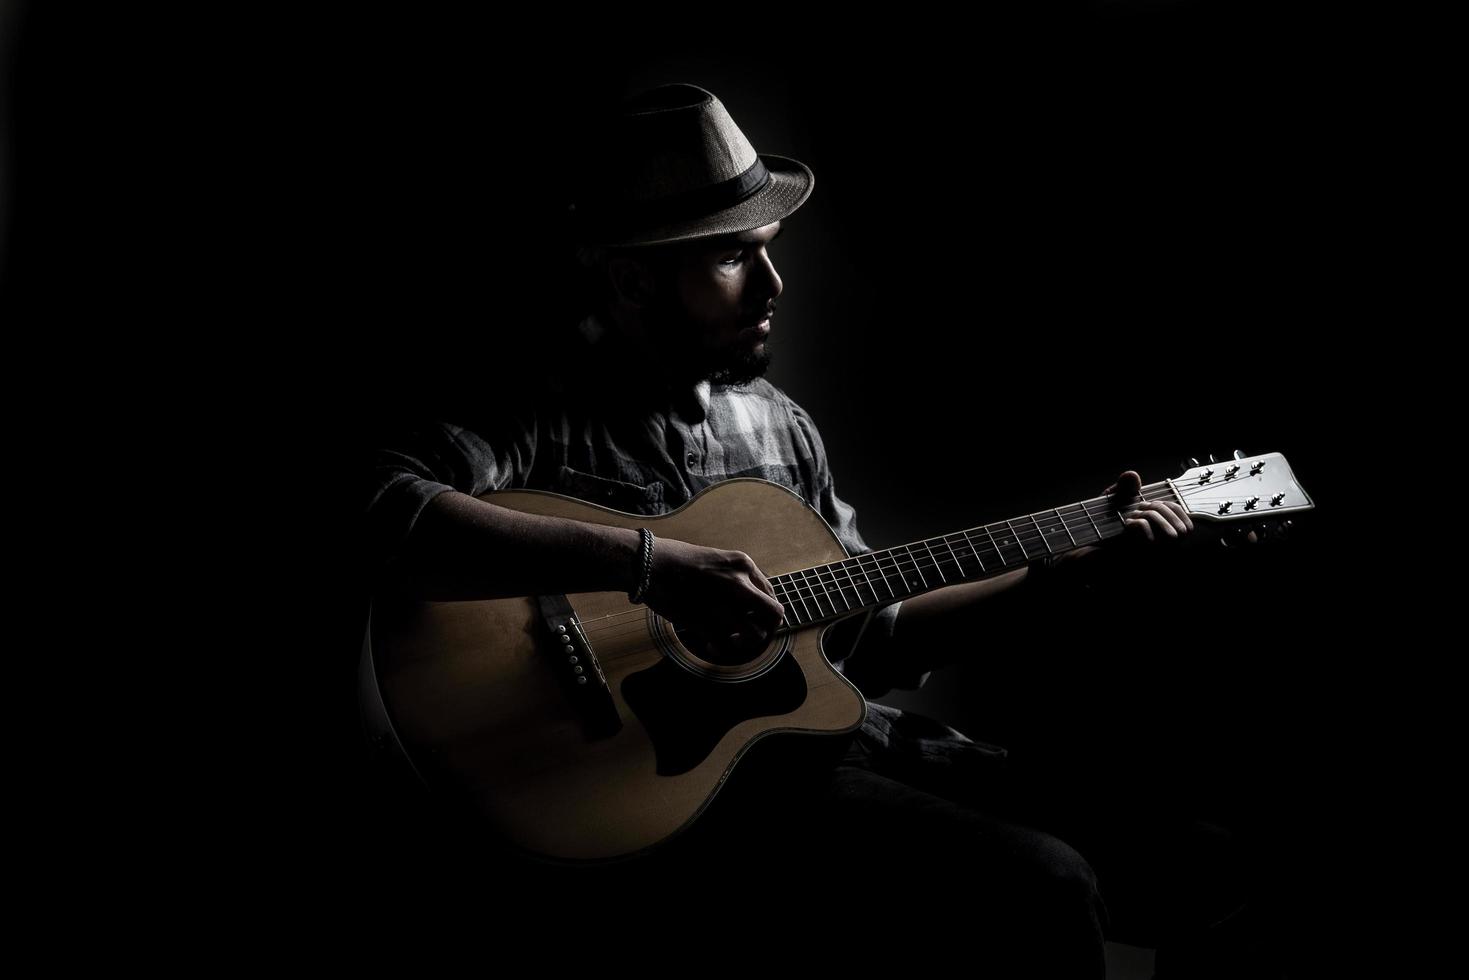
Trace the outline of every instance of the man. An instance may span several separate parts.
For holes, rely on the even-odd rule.
[[[801,407],[763,378],[783,287],[770,249],[786,221],[810,196],[815,177],[799,161],[756,153],[717,98],[697,85],[667,85],[631,98],[591,144],[600,148],[574,213],[593,308],[553,366],[548,396],[475,425],[442,423],[417,428],[380,452],[366,518],[385,585],[436,599],[623,590],[680,626],[708,636],[732,656],[761,649],[782,622],[782,608],[768,579],[746,554],[621,529],[511,511],[474,498],[488,490],[521,487],[555,490],[635,513],[667,513],[713,482],[755,475],[791,487],[821,513],[850,554],[866,553],[852,508],[838,497],[820,433]],[[968,792],[953,782],[980,778],[997,755],[944,725],[872,704],[869,721],[839,766],[777,785],[729,789],[691,832],[668,848],[678,862],[723,858],[722,869],[744,873],[764,855],[763,874],[779,875],[783,860],[816,860],[836,871],[908,875],[957,866],[970,879],[964,906],[929,913],[970,930],[991,926],[976,954],[1007,955],[1039,976],[1101,976],[1104,911],[1091,869],[1073,848],[1038,830],[1007,822],[951,798]],[[1092,547],[1075,552],[1043,575],[1027,568],[909,598],[851,625],[864,628],[839,667],[868,697],[923,684],[929,670],[964,653],[939,637],[947,626],[1094,560]],[[1175,503],[1136,501],[1125,522],[1146,540],[1179,539],[1193,530],[1190,517]],[[1128,471],[1107,491],[1128,502],[1138,496],[1138,474]],[[778,832],[763,831],[773,799],[784,803]]]

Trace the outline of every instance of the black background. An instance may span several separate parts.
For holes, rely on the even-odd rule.
[[[1320,506],[1290,540],[1208,559],[1201,548],[1074,613],[1008,624],[974,657],[897,700],[1000,743],[1103,808],[1178,789],[1258,837],[1308,949],[1358,897],[1334,891],[1346,841],[1366,837],[1400,781],[1367,731],[1391,729],[1402,712],[1395,693],[1359,668],[1366,621],[1390,607],[1341,478],[1341,461],[1380,447],[1378,385],[1396,370],[1359,345],[1392,299],[1378,264],[1395,115],[1382,84],[1390,52],[1374,18],[1261,4],[1102,3],[973,16],[835,12],[809,23],[776,8],[459,20],[346,6],[249,19],[128,16],[128,43],[15,6],[6,295],[27,338],[89,337],[74,388],[139,421],[109,451],[152,473],[184,474],[188,544],[203,536],[233,573],[202,608],[209,649],[240,646],[218,686],[254,720],[188,739],[189,778],[230,787],[180,835],[234,845],[287,874],[309,863],[348,892],[376,835],[356,754],[351,682],[364,598],[351,556],[352,500],[360,453],[384,421],[454,412],[506,393],[505,377],[576,315],[558,224],[568,175],[588,156],[576,138],[587,115],[646,85],[688,80],[715,91],[758,150],[800,158],[816,172],[816,189],[771,252],[784,283],[770,379],[812,412],[824,435],[841,495],[857,507],[866,540],[878,548],[1093,495],[1127,467],[1152,480],[1176,474],[1180,457],[1282,451]],[[168,706],[197,719],[219,703],[176,675]]]

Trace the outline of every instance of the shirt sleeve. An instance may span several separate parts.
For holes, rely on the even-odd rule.
[[[416,523],[429,501],[450,489],[475,496],[522,481],[534,456],[536,437],[534,419],[522,417],[499,424],[469,427],[448,422],[434,422],[402,426],[383,434],[369,452],[369,470],[358,512],[362,524],[361,543],[370,574],[375,579],[399,557]]]
[[[894,628],[903,601],[899,600],[873,611],[860,644],[836,666],[870,699],[883,696],[894,688],[917,691],[927,680],[931,673],[905,667],[901,644],[894,641]],[[797,446],[807,458],[802,460],[808,502],[823,516],[850,555],[854,557],[872,552],[858,530],[855,509],[837,495],[823,440],[811,416],[792,400],[786,399],[798,434]]]

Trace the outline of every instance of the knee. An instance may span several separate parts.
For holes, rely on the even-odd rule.
[[[1095,871],[1082,855],[1065,842],[1038,832],[1024,836],[1015,864],[996,898],[996,905],[985,909],[977,933],[980,942],[1005,969],[1006,976],[1101,978],[1105,975],[1104,940],[1107,921]]]
[[[1101,909],[1101,897],[1096,873],[1090,864],[1075,848],[1055,837],[1040,835],[1033,854],[1033,873],[1029,878],[1034,884],[1034,892],[1043,903],[1050,905],[1082,906],[1092,909]]]
[[[981,894],[994,904],[992,910],[1004,919],[1012,915],[1028,920],[1103,923],[1105,913],[1096,873],[1084,856],[1066,842],[1039,831],[1016,828],[1000,849],[976,856],[973,865],[981,882]]]

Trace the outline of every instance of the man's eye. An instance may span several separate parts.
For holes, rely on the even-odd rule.
[[[742,260],[744,256],[744,252],[740,252],[732,257],[724,259],[721,264],[735,264]]]

